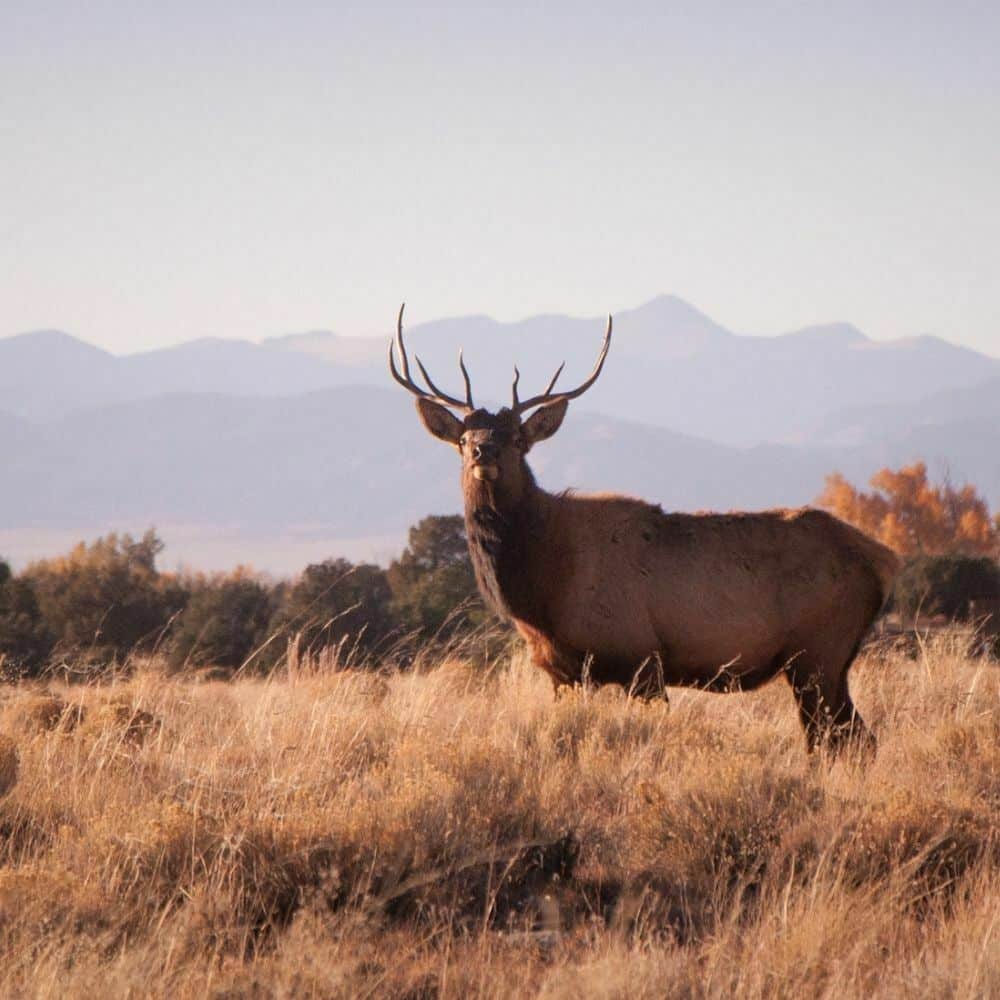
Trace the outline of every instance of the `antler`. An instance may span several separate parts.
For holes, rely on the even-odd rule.
[[[464,402],[442,391],[434,384],[419,357],[414,359],[431,393],[426,391],[416,384],[410,374],[409,362],[403,340],[402,322],[405,303],[399,309],[395,339],[390,341],[388,354],[390,371],[395,381],[415,395],[467,412],[471,412],[476,409],[472,398],[470,378],[464,362],[462,350],[459,350],[459,364],[465,384],[466,398]],[[399,352],[402,375],[396,366],[395,350]]]
[[[512,386],[512,412],[518,415],[531,408],[564,400],[570,400],[579,396],[594,384],[601,372],[610,347],[612,331],[612,317],[609,313],[607,328],[599,357],[591,373],[584,382],[574,389],[565,392],[553,393],[554,386],[564,367],[565,361],[560,365],[543,393],[522,402],[518,398],[517,388],[520,376],[518,369],[514,369],[515,375]]]

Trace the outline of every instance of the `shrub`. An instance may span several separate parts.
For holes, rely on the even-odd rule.
[[[43,619],[35,593],[28,581],[14,577],[7,563],[0,561],[0,667],[5,677],[14,678],[38,674],[52,649],[52,636]]]
[[[43,618],[61,651],[68,655],[90,651],[103,658],[120,661],[133,651],[143,651],[155,645],[171,618],[185,602],[186,594],[174,578],[159,576],[154,560],[164,546],[151,529],[137,541],[129,535],[110,534],[88,545],[80,543],[66,556],[37,562],[28,567],[24,576],[34,589]]]
[[[315,652],[348,638],[356,641],[360,647],[369,649],[393,630],[394,622],[390,608],[391,595],[385,571],[373,564],[353,564],[344,559],[331,559],[307,567],[300,577],[288,590],[271,624],[271,632],[280,632],[288,636],[299,634],[301,651]]]
[[[930,615],[944,615],[953,619],[968,618],[970,601],[979,598],[1000,598],[1000,566],[990,558],[953,554],[940,556],[923,556],[908,560],[896,581],[895,600],[898,610],[907,617],[919,613]]]
[[[175,670],[187,666],[213,666],[237,668],[245,664],[248,658],[266,639],[273,610],[272,594],[261,582],[240,574],[229,577],[196,583],[188,603],[176,622],[169,645],[168,661]]]

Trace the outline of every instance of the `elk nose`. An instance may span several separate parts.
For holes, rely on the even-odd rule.
[[[472,453],[473,460],[478,463],[495,463],[498,456],[498,449],[496,445],[487,442],[483,442],[474,446]]]

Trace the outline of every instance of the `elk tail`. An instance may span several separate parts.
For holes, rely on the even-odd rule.
[[[882,597],[883,605],[888,601],[892,593],[895,580],[901,566],[901,560],[898,554],[888,547],[856,529],[852,529],[856,547],[872,568],[879,582]]]

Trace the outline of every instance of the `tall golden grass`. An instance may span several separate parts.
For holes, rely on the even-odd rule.
[[[273,679],[198,683],[167,677],[152,663],[131,678],[102,686],[5,689],[0,720],[0,996],[765,997],[1000,996],[1000,664],[968,658],[946,636],[923,648],[916,660],[893,654],[867,657],[851,673],[857,703],[881,738],[876,759],[807,758],[790,692],[780,680],[755,694],[725,696],[673,691],[670,704],[635,702],[616,690],[579,691],[560,697],[516,655],[479,667],[455,658],[406,673],[366,673],[308,661]]]

